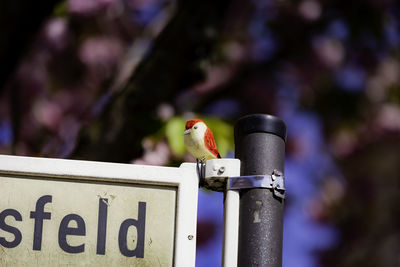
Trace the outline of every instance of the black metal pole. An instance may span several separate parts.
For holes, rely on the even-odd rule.
[[[275,196],[272,189],[264,188],[254,188],[250,189],[242,189],[240,193],[238,267],[259,266],[275,267],[282,266],[282,246],[283,224],[283,213],[284,203],[283,199]],[[276,117],[270,115],[258,114],[243,117],[236,122],[235,129],[235,157],[241,160],[241,176],[254,175],[271,175],[275,169],[283,174],[286,134],[286,126],[283,121]]]

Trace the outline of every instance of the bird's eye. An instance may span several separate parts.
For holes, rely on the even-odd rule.
[[[198,127],[199,126],[194,126],[194,129],[197,129]]]

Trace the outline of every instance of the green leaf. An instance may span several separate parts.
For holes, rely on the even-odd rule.
[[[185,150],[183,132],[185,128],[185,122],[182,118],[178,117],[174,117],[169,120],[168,120],[166,125],[165,128],[165,132],[168,142],[173,153],[178,156],[183,156],[185,152]]]
[[[68,13],[67,1],[62,1],[56,5],[53,11],[53,15],[59,17],[63,17],[69,14]]]

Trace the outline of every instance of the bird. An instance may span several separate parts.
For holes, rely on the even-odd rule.
[[[186,148],[190,154],[196,158],[198,163],[199,161],[202,163],[210,159],[221,158],[212,132],[202,120],[198,119],[192,119],[186,122],[184,134],[184,143]]]

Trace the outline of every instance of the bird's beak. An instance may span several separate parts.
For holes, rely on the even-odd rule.
[[[184,135],[190,134],[191,130],[192,129],[188,129],[184,131]]]

